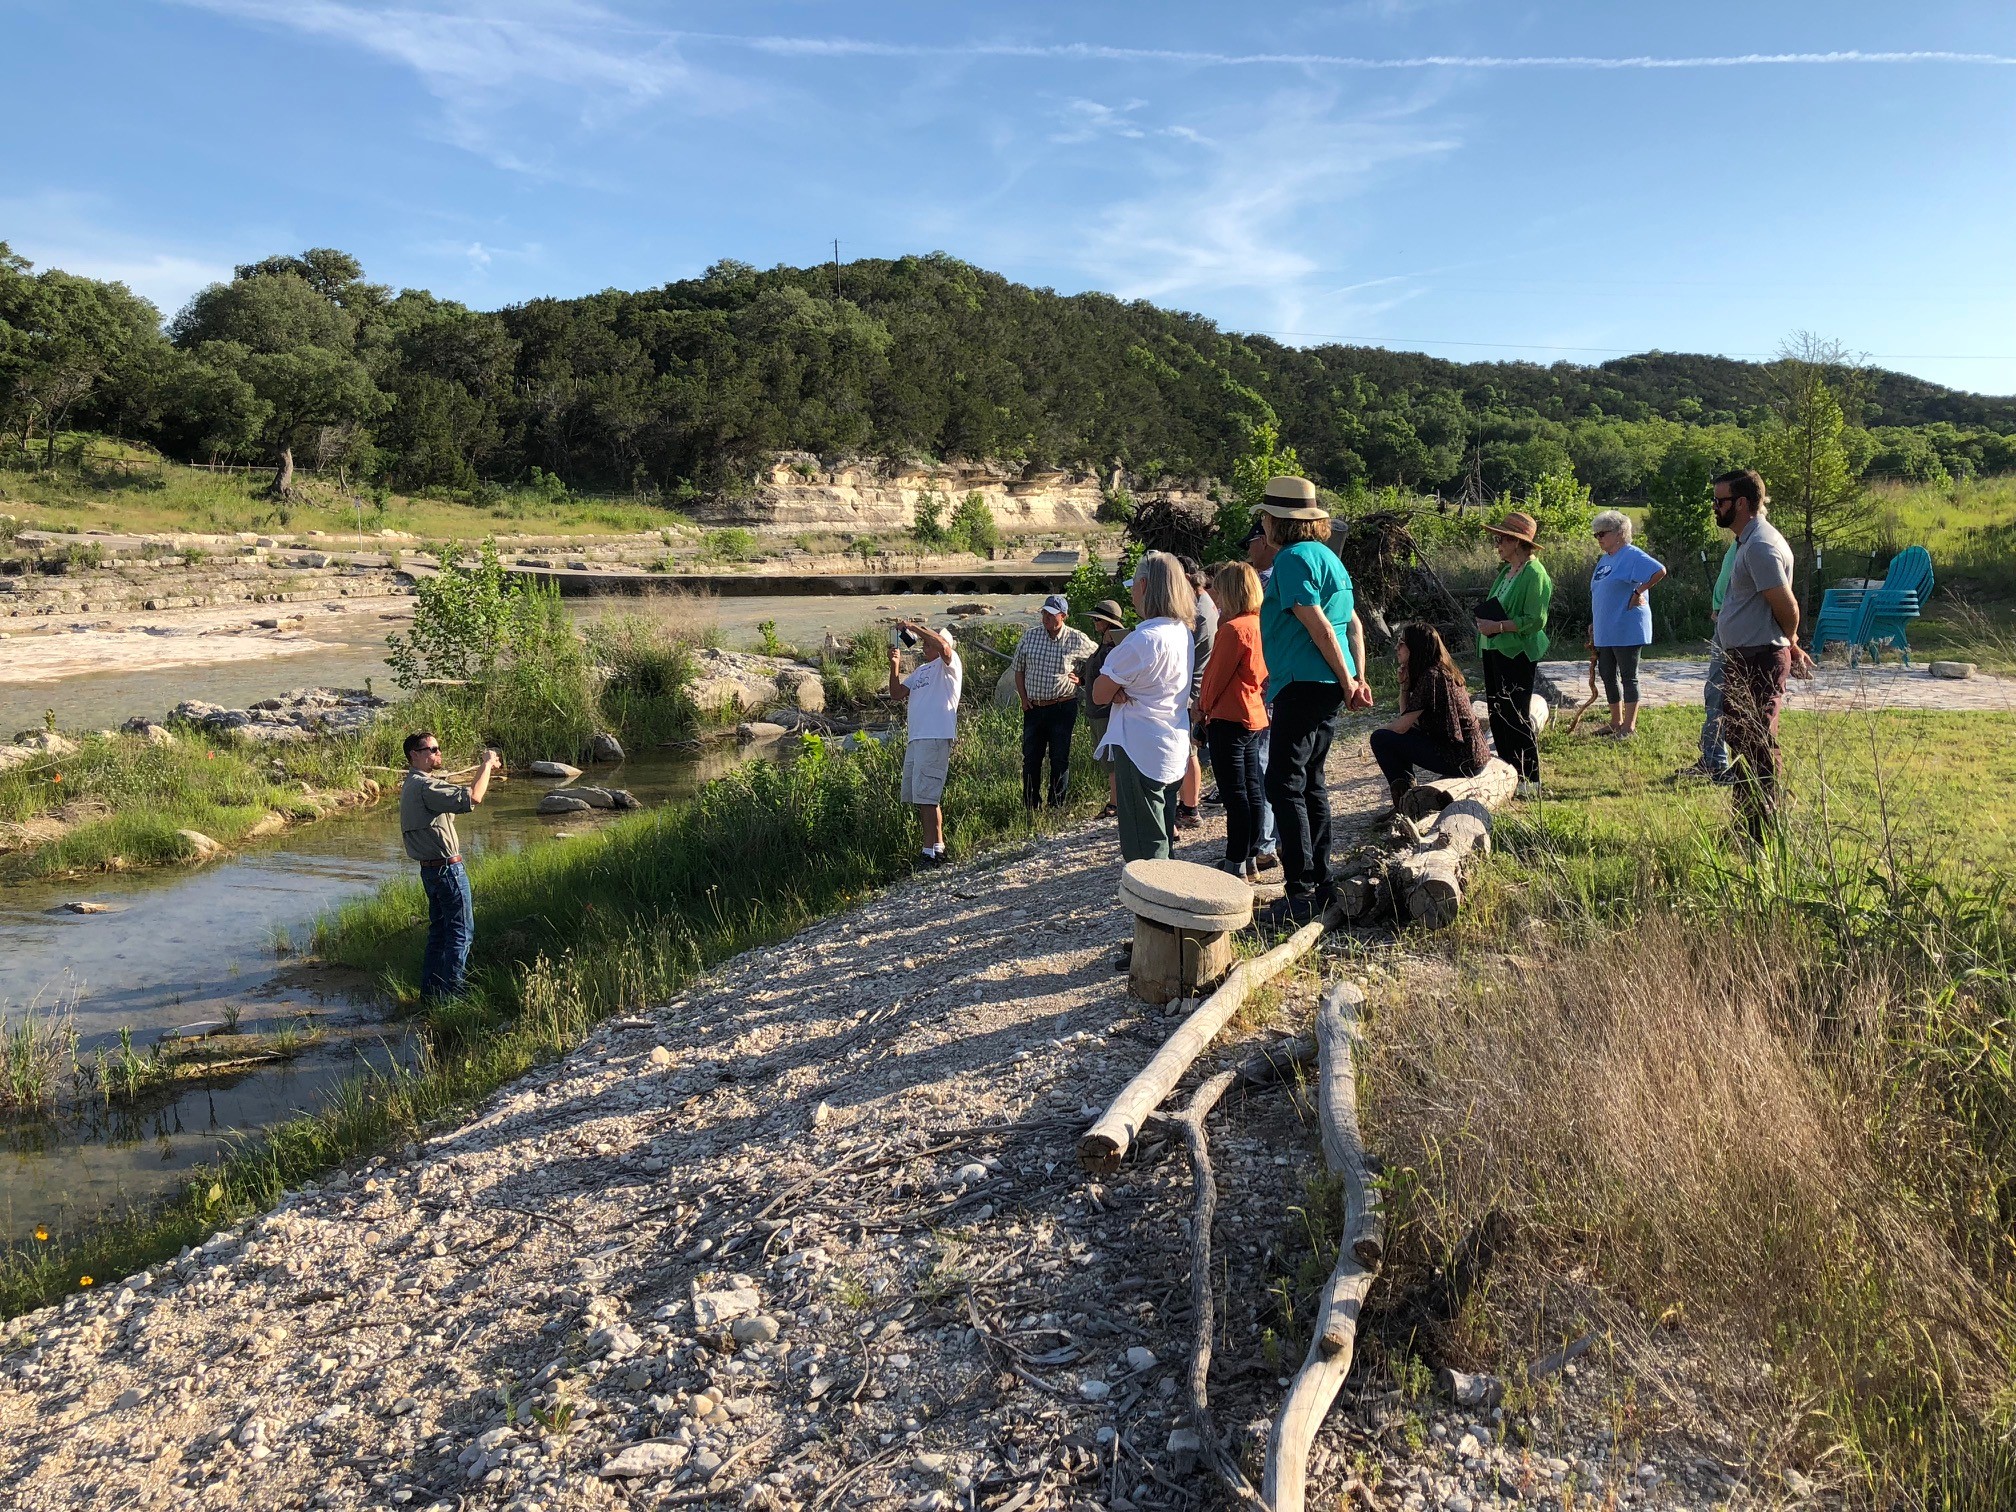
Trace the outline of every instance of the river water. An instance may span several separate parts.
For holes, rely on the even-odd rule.
[[[234,1132],[259,1127],[311,1106],[364,1059],[381,1065],[404,1050],[404,1030],[385,1018],[373,983],[359,974],[299,963],[292,952],[329,908],[407,872],[392,802],[290,831],[202,869],[101,876],[80,881],[23,883],[0,888],[0,1008],[18,1018],[28,1005],[73,1018],[83,1052],[116,1045],[123,1027],[142,1048],[172,1029],[231,1018],[247,1031],[304,1023],[326,1030],[322,1044],[293,1062],[158,1098],[135,1109],[95,1109],[51,1123],[0,1124],[0,1239],[19,1239],[35,1228],[167,1191],[188,1166],[214,1158]],[[520,779],[494,785],[487,803],[459,822],[466,854],[567,841],[610,816],[538,817],[533,806],[552,783]],[[592,771],[595,781],[626,787],[648,806],[680,801],[751,753],[730,741],[709,743],[698,754],[648,755]],[[106,906],[108,913],[76,914],[63,907],[75,899]]]
[[[405,872],[393,804],[383,803],[278,835],[205,868],[0,885],[0,1011],[18,1019],[26,1009],[72,1017],[83,1053],[116,1045],[122,1028],[142,1047],[186,1025],[235,1018],[244,1031],[304,1022],[326,1031],[319,1046],[291,1063],[217,1081],[133,1108],[89,1110],[54,1122],[0,1124],[0,1243],[166,1193],[191,1165],[213,1159],[232,1139],[314,1106],[362,1062],[383,1065],[410,1050],[371,981],[296,959],[318,915]],[[238,706],[292,687],[388,681],[382,659],[387,622],[381,608],[309,618],[302,635],[314,648],[220,663],[106,671],[45,682],[0,682],[0,734],[40,723],[50,708],[63,728],[98,728],[140,712],[158,717],[185,698]],[[943,622],[943,598],[909,598],[883,603],[839,595],[723,599],[699,609],[735,647],[750,645],[764,619],[786,640],[815,645],[828,630],[844,636],[898,610]],[[538,818],[532,810],[550,783],[518,779],[495,786],[487,803],[459,824],[467,852],[561,842],[608,818]],[[682,800],[750,753],[726,741],[692,752],[634,755],[620,767],[596,769],[593,780],[630,789],[647,807]],[[612,614],[650,614],[692,627],[696,610],[689,600],[571,600],[569,606],[584,622]],[[992,622],[1033,620],[1034,602],[1026,596],[960,595],[956,601],[987,604]],[[66,910],[73,900],[101,904],[107,912],[82,914]]]

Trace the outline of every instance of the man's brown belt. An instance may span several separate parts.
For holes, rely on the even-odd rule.
[[[423,860],[418,863],[422,868],[461,864],[462,858],[458,855],[442,860]]]
[[[1030,699],[1031,708],[1051,707],[1076,701],[1076,694],[1069,694],[1048,700]]]

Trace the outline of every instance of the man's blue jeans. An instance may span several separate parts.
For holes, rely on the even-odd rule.
[[[421,995],[423,1002],[456,996],[464,989],[466,965],[474,935],[473,900],[464,866],[457,862],[439,866],[424,866],[421,870],[422,885],[429,904],[429,926],[424,956]]]
[[[1705,715],[1700,740],[1700,759],[1702,768],[1713,774],[1719,774],[1726,770],[1729,760],[1724,741],[1723,726],[1723,710],[1725,683],[1725,666],[1722,649],[1718,646],[1712,650],[1704,686],[1704,703]]]

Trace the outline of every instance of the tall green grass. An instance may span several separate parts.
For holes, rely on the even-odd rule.
[[[1786,1401],[1802,1401],[1801,1452],[1852,1469],[1856,1505],[1988,1509],[2016,1498],[2010,1377],[2016,1366],[2016,884],[2016,805],[2009,802],[2016,715],[1877,711],[1786,719],[1789,806],[1765,845],[1751,849],[1733,833],[1726,789],[1670,787],[1664,775],[1693,755],[1696,710],[1648,710],[1637,742],[1623,746],[1552,734],[1542,742],[1548,797],[1499,816],[1493,863],[1479,875],[1452,945],[1542,954],[1546,966],[1464,1013],[1528,1024],[1485,1059],[1540,1061],[1536,1039],[1574,1041],[1549,1062],[1566,1095],[1519,1099],[1503,1139],[1475,1128],[1501,1192],[1520,1193],[1541,1232],[1556,1225],[1650,1316],[1679,1300],[1702,1328],[1732,1327],[1772,1351]],[[1664,1170],[1693,1172],[1681,1147],[1704,1133],[1684,1119],[1659,1139],[1634,1066],[1650,1057],[1665,1067],[1662,1096],[1739,1110],[1727,1140],[1758,1172],[1783,1161],[1785,1180],[1704,1184],[1689,1211],[1666,1199]],[[1648,1148],[1620,1153],[1614,1141],[1590,1160],[1635,1173],[1606,1185],[1539,1154],[1558,1136],[1585,1147],[1601,1128],[1636,1131]],[[1736,1096],[1770,1062],[1773,1097]],[[1452,1030],[1414,1028],[1460,1060]],[[1742,1234],[1742,1241],[1705,1247],[1708,1233]],[[1813,1152],[1825,1152],[1831,1174],[1813,1174]],[[1674,1025],[1666,1049],[1645,1042]]]

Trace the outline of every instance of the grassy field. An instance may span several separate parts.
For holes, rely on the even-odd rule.
[[[19,456],[0,457],[0,514],[12,514],[27,528],[148,533],[324,532],[348,534],[392,529],[426,540],[479,540],[488,535],[513,533],[570,536],[671,532],[668,542],[701,537],[682,514],[651,503],[558,496],[525,489],[487,488],[480,497],[414,497],[297,474],[298,499],[280,505],[263,497],[266,473],[219,473],[169,462],[133,445],[74,435],[59,439],[58,456],[74,459],[49,470],[21,465]]]
[[[1474,1349],[1520,1358],[1549,1327],[1601,1328],[1627,1379],[1677,1350],[1693,1362],[1687,1383],[1757,1435],[1767,1464],[1812,1474],[1854,1507],[1984,1509],[2016,1502],[2009,1381],[2016,1360],[2016,1059],[2008,1050],[2016,981],[2009,864],[2016,851],[2014,716],[1893,711],[1788,718],[1784,738],[1792,803],[1776,840],[1753,853],[1733,839],[1726,789],[1669,787],[1664,776],[1695,754],[1696,710],[1655,709],[1627,747],[1552,734],[1542,743],[1548,798],[1505,811],[1458,927],[1435,943],[1453,970],[1382,998],[1370,1037],[1366,1086],[1396,1205],[1396,1267],[1443,1265],[1485,1212],[1517,1221],[1518,1246],[1461,1326]],[[1635,1437],[1673,1424],[1649,1392],[1617,1407]]]

